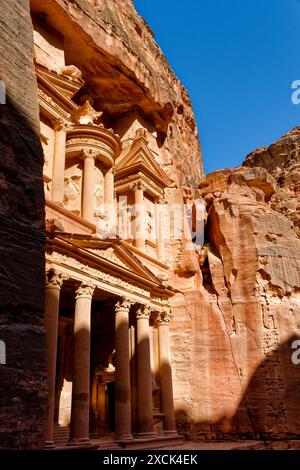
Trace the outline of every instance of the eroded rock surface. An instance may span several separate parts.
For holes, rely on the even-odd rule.
[[[32,59],[33,43],[31,22],[28,2],[24,0],[13,0],[9,3],[1,0],[0,7],[2,22],[0,48],[1,63],[0,78],[6,83],[6,104],[0,104],[0,257],[1,261],[0,276],[0,340],[6,344],[6,364],[0,364],[0,448],[21,449],[43,447],[47,399],[46,366],[46,349],[43,324],[44,258],[44,203],[42,173],[43,157],[39,138],[38,109],[35,73]],[[23,38],[16,45],[16,31]]]
[[[246,159],[247,166],[214,172],[199,186],[207,208],[207,221],[205,231],[205,244],[199,255],[202,278],[202,288],[185,294],[185,307],[181,304],[178,317],[185,315],[187,329],[178,344],[178,332],[174,329],[174,344],[177,349],[174,359],[178,359],[179,346],[186,356],[176,367],[178,376],[189,363],[193,364],[191,374],[186,374],[185,383],[181,382],[181,390],[185,395],[185,401],[178,395],[178,419],[183,431],[195,438],[236,437],[267,438],[278,438],[299,435],[298,417],[300,381],[300,367],[291,360],[296,340],[300,338],[300,242],[295,221],[298,210],[285,212],[278,201],[280,193],[286,196],[280,200],[290,209],[297,177],[296,151],[298,130],[293,130],[286,138],[270,146],[278,152],[273,155],[261,149]]]
[[[281,212],[293,222],[296,232],[300,235],[300,127],[296,127],[268,147],[260,147],[246,157],[242,165],[251,167],[255,166],[259,166],[267,169],[270,174],[273,175],[277,183],[277,189],[272,199],[273,204],[273,208]]]

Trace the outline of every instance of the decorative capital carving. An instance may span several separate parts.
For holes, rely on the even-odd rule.
[[[159,313],[158,312],[157,321],[158,325],[169,325],[170,322],[173,317],[173,316],[169,307],[163,307]]]
[[[50,271],[46,273],[46,288],[58,289],[59,290],[61,289],[63,282],[63,281],[67,279],[67,277],[61,273],[59,273],[55,272],[57,271],[51,270]]]
[[[89,150],[85,149],[82,149],[81,154],[81,158],[84,159],[89,158],[93,158],[95,160],[99,155],[98,153],[90,149]]]
[[[80,298],[83,298],[92,299],[93,294],[95,289],[95,286],[91,284],[83,283],[78,287],[78,288],[76,291],[76,300]]]
[[[64,131],[68,131],[72,127],[67,121],[62,118],[58,118],[54,120],[53,125],[54,130],[58,132],[59,131],[63,130]]]
[[[130,189],[132,189],[134,191],[138,190],[142,190],[145,191],[146,189],[146,185],[145,183],[141,181],[136,181],[138,182],[135,182],[130,185]]]
[[[115,311],[116,313],[121,310],[125,310],[129,311],[130,307],[131,307],[131,303],[130,299],[126,297],[122,297],[116,304],[115,307]]]
[[[164,198],[160,197],[156,197],[158,198],[155,198],[154,203],[158,205],[163,205],[167,204],[167,202]]]
[[[149,320],[150,319],[151,311],[151,305],[149,304],[142,304],[137,311],[136,318],[139,319],[145,319]]]

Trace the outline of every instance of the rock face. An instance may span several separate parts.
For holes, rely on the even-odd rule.
[[[77,66],[83,73],[83,77],[90,94],[92,91],[95,108],[104,111],[107,120],[120,120],[122,115],[131,111],[136,111],[142,114],[146,121],[151,121],[154,125],[150,132],[155,133],[160,152],[165,158],[165,164],[170,166],[170,172],[174,171],[172,161],[182,168],[182,176],[190,185],[195,186],[203,177],[203,167],[197,129],[189,97],[186,90],[174,74],[161,50],[155,41],[153,33],[143,18],[138,15],[132,1],[89,0],[76,0],[71,2],[62,0],[46,0],[41,4],[40,0],[31,0],[32,13],[39,12],[35,20],[41,24],[47,20],[47,26],[59,31],[63,37],[66,63]]]
[[[103,112],[103,123],[119,134],[125,148],[132,143],[132,136],[124,131],[123,119],[129,120],[132,133],[142,126],[150,136],[149,146],[172,181],[164,196],[169,204],[197,203],[206,207],[202,215],[204,246],[200,249],[193,247],[187,226],[183,231],[183,237],[170,240],[168,248],[169,282],[178,292],[172,301],[171,344],[173,382],[178,430],[193,438],[266,437],[275,438],[299,436],[300,368],[292,357],[300,337],[300,308],[299,173],[298,169],[300,129],[296,128],[267,149],[262,147],[249,155],[241,167],[212,173],[204,181],[200,145],[191,105],[187,92],[174,75],[146,23],[136,12],[131,0],[30,0],[36,45],[34,56],[40,66],[51,67],[63,77],[81,72],[87,88],[74,98],[78,104],[89,98],[97,112]],[[8,104],[0,107],[0,192],[1,242],[0,341],[6,341],[7,365],[1,365],[0,398],[0,448],[38,448],[43,446],[47,395],[45,375],[45,343],[42,317],[44,284],[44,200],[42,184],[43,157],[39,137],[37,96],[33,60],[32,28],[27,0],[0,1],[0,10],[4,19],[1,31],[1,78],[7,84]],[[22,39],[16,48],[15,31],[21,31]],[[48,43],[40,33],[41,28],[49,34]]]
[[[35,74],[32,59],[33,42],[32,37],[32,28],[28,4],[27,0],[13,0],[9,3],[0,0],[0,8],[2,20],[0,49],[1,57],[1,66],[0,79],[6,83],[6,104],[0,104],[0,228],[0,256],[1,260],[0,289],[0,339],[6,350],[6,365],[0,363],[0,448],[42,448],[47,402],[47,386],[45,378],[46,351],[43,324],[44,258],[44,205],[42,172],[43,158],[39,136],[37,96]],[[16,45],[16,30],[21,32],[22,40]]]
[[[176,376],[192,363],[191,373],[186,375],[185,383],[180,382],[181,392],[177,397],[178,409],[178,419],[183,431],[194,438],[228,437],[273,438],[299,436],[298,418],[299,414],[300,367],[291,360],[300,336],[299,288],[300,284],[300,241],[297,232],[296,211],[283,211],[283,201],[289,209],[294,199],[296,180],[295,148],[298,130],[294,130],[271,147],[276,154],[261,148],[246,159],[244,167],[211,173],[199,187],[207,208],[207,221],[205,231],[205,244],[199,255],[202,277],[202,288],[185,294],[185,309],[181,303],[177,319],[184,318],[186,323],[185,334],[179,336],[175,326],[173,334]]]
[[[243,165],[251,167],[255,166],[259,166],[267,169],[269,173],[273,175],[277,182],[277,190],[272,199],[273,204],[273,208],[281,212],[293,222],[296,231],[299,235],[300,225],[300,134],[300,127],[297,127],[288,132],[276,142],[272,144],[267,148],[263,147],[257,149],[246,157]]]

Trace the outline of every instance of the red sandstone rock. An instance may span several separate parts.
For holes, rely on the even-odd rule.
[[[289,219],[273,209],[270,200],[275,191],[274,180],[264,169],[254,167],[250,169],[240,168],[216,172],[209,175],[202,186],[202,195],[207,202],[208,218],[206,229],[206,241],[209,242],[207,260],[201,267],[203,278],[203,290],[188,301],[187,309],[191,316],[192,337],[190,347],[192,351],[190,359],[194,373],[190,381],[190,412],[188,416],[190,433],[204,437],[222,435],[279,437],[298,434],[297,413],[300,369],[291,362],[292,343],[299,335],[299,322],[300,242]]]
[[[168,204],[181,204],[193,197],[191,186],[201,182],[199,189],[207,208],[204,248],[192,250],[186,225],[181,238],[171,240],[168,247],[169,283],[179,291],[172,301],[172,370],[178,429],[194,438],[237,437],[276,437],[299,436],[299,396],[300,368],[291,362],[292,344],[299,335],[300,242],[295,229],[299,226],[298,127],[267,149],[261,147],[247,157],[242,167],[212,173],[202,182],[203,172],[197,131],[188,95],[171,70],[145,21],[138,16],[130,0],[75,0],[71,2],[60,0],[32,0],[31,5],[36,37],[35,57],[39,63],[78,83],[82,77],[87,86],[74,99],[83,105],[89,97],[105,124],[123,137],[129,120],[132,132],[123,139],[123,153],[131,147],[137,127],[146,128],[150,137],[149,148],[156,152],[159,163],[173,182],[166,191],[165,198]],[[0,178],[2,231],[1,238],[3,275],[1,297],[4,314],[0,320],[0,335],[8,342],[10,362],[1,381],[1,410],[0,447],[23,448],[42,446],[45,411],[45,349],[41,314],[43,295],[43,235],[42,154],[38,138],[37,100],[32,55],[31,29],[28,22],[28,11],[22,19],[26,1],[11,2],[11,10],[0,0],[1,11],[6,12],[5,46],[2,51],[1,78],[7,80],[11,97],[10,112],[1,114],[0,123],[3,131],[0,140],[2,158]],[[13,59],[19,70],[12,70],[9,63],[14,52],[12,31],[16,28],[23,30],[22,51]],[[50,234],[67,229],[56,217],[55,207],[46,223]],[[40,31],[45,25],[49,35],[48,49],[44,50]],[[63,62],[58,39],[64,44],[67,66]],[[18,113],[12,113],[12,108],[18,106]],[[18,20],[11,14],[14,7]]]

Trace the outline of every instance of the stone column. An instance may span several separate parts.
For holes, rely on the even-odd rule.
[[[73,369],[72,403],[71,414],[70,437],[69,445],[85,444],[89,445],[89,423],[90,401],[90,360],[91,310],[92,298],[94,290],[94,286],[82,283],[76,292],[75,318],[74,321],[74,346]]]
[[[104,202],[105,212],[109,219],[109,224],[111,228],[113,228],[115,224],[116,220],[116,213],[114,203],[114,173],[113,168],[109,168],[104,175]]]
[[[83,175],[83,181],[82,204],[82,217],[90,222],[94,223],[94,184],[95,162],[96,154],[91,151],[87,152],[83,152],[82,156],[84,160]]]
[[[149,324],[150,314],[151,313],[149,305],[142,305],[137,312],[137,386],[138,408],[138,431],[139,437],[148,437],[155,436],[153,429],[153,414],[152,391],[151,359],[150,354],[150,328]]]
[[[131,381],[131,405],[132,427],[132,432],[136,433],[137,431],[137,375],[136,364],[137,366],[136,349],[136,329],[134,325],[131,325],[129,332],[130,332],[130,359]]]
[[[114,202],[114,175],[113,168],[109,168],[104,175],[104,202],[107,208],[113,208]]]
[[[57,349],[58,333],[59,311],[60,294],[63,281],[63,276],[52,271],[47,274],[45,293],[45,303],[44,322],[46,334],[47,364],[48,386],[49,405],[48,406],[48,415],[45,446],[49,449],[54,447],[53,435],[54,423],[55,399],[55,387],[56,371]]]
[[[51,198],[52,202],[63,205],[65,184],[64,182],[65,164],[66,142],[66,137],[67,127],[65,122],[61,119],[57,119],[54,124],[54,128],[55,134],[54,141],[53,164],[52,181]]]
[[[161,410],[164,415],[164,434],[177,434],[176,428],[173,395],[172,375],[170,355],[169,326],[171,317],[170,315],[169,308],[160,313],[157,320],[159,340],[159,365],[160,377],[161,399]]]
[[[156,228],[157,248],[157,255],[159,260],[163,262],[164,262],[165,258],[165,247],[164,220],[164,216],[163,212],[165,201],[164,201],[160,198],[155,201]]]
[[[131,398],[130,375],[129,333],[129,312],[131,304],[129,300],[123,297],[115,306],[115,342],[116,346],[115,359],[115,401],[115,423],[116,439],[120,441],[132,440],[131,419]]]
[[[143,251],[145,250],[145,225],[144,190],[145,188],[143,182],[138,182],[133,186],[134,192],[135,216],[134,224],[135,228],[134,233],[134,245],[139,249]]]

